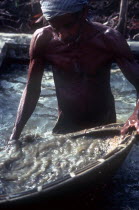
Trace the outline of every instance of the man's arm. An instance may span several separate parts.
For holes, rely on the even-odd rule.
[[[30,61],[28,75],[27,83],[22,95],[19,105],[16,119],[10,140],[16,140],[19,138],[22,131],[26,123],[30,117],[33,112],[35,108],[40,95],[41,89],[41,82],[44,70],[44,66],[43,55],[41,59],[41,54],[40,55],[40,57],[38,57],[36,52],[37,52],[39,48],[40,53],[41,52],[40,46],[40,44],[38,48],[39,39],[34,36],[31,42],[30,51]]]
[[[139,134],[139,65],[134,59],[131,51],[126,41],[119,32],[115,32],[115,33],[112,38],[112,35],[111,38],[111,48],[113,53],[114,59],[117,63],[125,76],[129,81],[132,85],[133,84],[137,92],[137,101],[135,109],[133,113],[129,118],[122,129],[121,132],[123,135],[128,132],[131,127],[136,129]]]
[[[130,60],[130,61],[125,59],[125,60],[121,58],[117,62],[123,73],[128,80],[133,84],[136,89],[137,93],[137,97],[136,106],[133,113],[129,118],[125,124],[121,131],[122,136],[123,135],[128,132],[131,127],[136,129],[136,130],[139,135],[139,66],[134,60]]]
[[[19,105],[17,113],[17,115],[13,130],[10,139],[15,139],[16,141],[19,137],[28,119],[29,119],[35,108],[40,95],[41,88],[41,81],[43,70],[42,72],[43,66],[43,65],[40,60],[36,59],[30,61],[29,70],[30,73],[27,84],[23,92]]]

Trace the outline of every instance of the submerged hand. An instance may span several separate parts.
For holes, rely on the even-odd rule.
[[[20,142],[18,140],[10,139],[7,144],[6,149],[7,154],[11,157],[14,157],[19,155],[20,152],[21,154],[21,148],[20,150],[21,146],[20,148]]]
[[[132,130],[136,130],[139,135],[139,110],[135,110],[133,114],[131,116],[127,121],[121,130],[121,134],[124,135],[132,129]]]

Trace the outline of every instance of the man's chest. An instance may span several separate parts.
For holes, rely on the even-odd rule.
[[[94,43],[86,43],[88,44],[72,45],[73,46],[56,45],[51,48],[47,52],[45,56],[47,62],[47,59],[53,66],[62,71],[69,72],[77,72],[81,71],[85,73],[91,74],[95,74],[101,69],[106,66],[111,62],[112,62],[112,56],[110,52],[105,48],[98,45]]]

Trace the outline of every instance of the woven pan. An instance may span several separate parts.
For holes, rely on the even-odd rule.
[[[79,170],[74,173],[69,174],[49,184],[43,185],[41,191],[34,189],[29,191],[23,192],[17,194],[5,195],[0,196],[0,207],[6,206],[10,206],[10,207],[25,203],[30,203],[30,202],[34,203],[38,201],[42,204],[46,202],[47,199],[63,196],[74,196],[79,193],[89,188],[94,189],[100,185],[100,184],[104,183],[112,177],[116,171],[121,165],[125,159],[131,149],[133,144],[137,137],[133,134],[131,135],[127,135],[118,146],[112,151],[108,154],[94,162],[91,163]],[[120,139],[120,134],[121,124],[111,124],[106,126],[89,129],[85,131],[81,131],[63,136],[66,138],[73,138],[75,139],[79,137],[85,136],[90,138],[91,136],[101,138],[119,136]]]

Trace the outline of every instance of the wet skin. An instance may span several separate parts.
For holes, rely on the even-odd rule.
[[[41,81],[43,74],[45,65],[48,64],[52,65],[58,103],[59,115],[56,125],[53,131],[57,133],[65,133],[110,123],[116,122],[116,118],[114,102],[110,86],[110,70],[112,62],[116,62],[117,63],[127,79],[135,86],[138,96],[139,88],[139,65],[135,62],[131,52],[126,42],[120,33],[108,27],[98,23],[92,23],[84,18],[83,17],[75,21],[75,17],[71,15],[65,15],[65,16],[52,19],[49,26],[37,30],[33,36],[30,47],[30,61],[27,84],[23,93],[18,110],[16,120],[12,134],[10,139],[18,139],[24,126],[34,110],[40,94],[41,86]],[[128,130],[130,126],[135,127],[139,133],[139,121],[138,117],[139,103],[137,99],[137,105],[133,114],[128,120],[121,132],[125,134]]]

